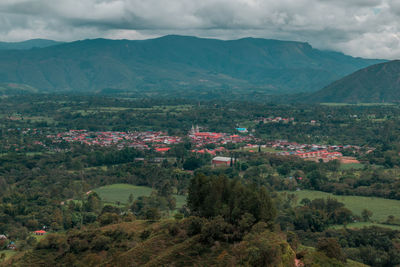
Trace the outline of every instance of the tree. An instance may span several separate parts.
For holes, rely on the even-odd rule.
[[[162,217],[161,216],[159,209],[158,209],[154,207],[150,207],[146,209],[144,213],[145,215],[145,219],[148,220],[158,220]]]
[[[194,170],[200,167],[201,167],[202,164],[201,159],[197,158],[193,156],[189,158],[183,163],[183,168],[186,170]]]
[[[369,210],[365,209],[364,208],[361,215],[364,221],[367,222],[369,221],[373,214],[373,212]]]
[[[316,170],[313,170],[308,176],[308,177],[310,181],[310,186],[314,189],[318,190],[323,183],[326,179],[326,178],[320,171]]]
[[[278,167],[277,169],[278,173],[284,176],[289,174],[291,170],[290,165],[288,163],[284,163],[284,164]]]
[[[85,210],[89,212],[94,212],[98,213],[101,211],[102,207],[102,203],[100,198],[97,193],[93,192],[91,192],[88,197],[86,202],[85,203]]]
[[[132,193],[129,195],[128,202],[130,204],[132,204],[134,200],[134,197]]]
[[[276,213],[275,207],[268,193],[264,187],[260,187],[245,185],[237,180],[229,180],[225,175],[215,176],[206,176],[202,174],[197,174],[191,181],[189,188],[188,201],[188,206],[192,215],[208,218],[214,218],[221,215],[226,221],[235,225],[239,224],[245,214],[251,214],[254,218],[254,223],[261,221],[271,224],[275,217]]]

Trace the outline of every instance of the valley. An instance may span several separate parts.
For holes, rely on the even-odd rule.
[[[8,238],[1,243],[2,265],[22,266],[33,262],[38,266],[49,261],[52,265],[73,264],[98,265],[102,262],[119,265],[134,262],[138,264],[162,264],[168,262],[179,264],[234,262],[238,264],[250,264],[269,259],[268,253],[279,253],[276,262],[285,266],[299,260],[304,263],[328,262],[334,266],[357,266],[362,263],[381,267],[377,261],[397,262],[396,245],[400,227],[400,157],[398,153],[400,112],[397,104],[385,105],[267,104],[251,102],[203,101],[74,95],[32,95],[4,96],[0,102],[0,180],[2,197],[0,201],[0,230]],[[327,257],[320,241],[338,242],[338,254],[334,257]],[[248,249],[249,243],[267,252],[265,258],[254,257]],[[33,233],[39,230],[46,231],[42,237]],[[216,158],[228,159],[224,164],[218,163]],[[15,245],[15,250],[7,248],[11,244]],[[375,252],[374,261],[368,256]],[[158,257],[150,256],[157,250]]]

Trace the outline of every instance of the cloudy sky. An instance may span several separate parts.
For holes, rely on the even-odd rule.
[[[151,38],[169,34],[191,35],[224,39],[234,39],[247,36],[289,40],[307,41],[316,48],[336,50],[355,56],[375,58],[400,59],[400,0],[0,0],[0,41],[18,41],[35,38],[44,38],[65,41],[100,37],[118,39],[140,39]]]

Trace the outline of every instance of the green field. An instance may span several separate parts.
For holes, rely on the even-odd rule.
[[[367,209],[373,212],[372,220],[376,222],[381,222],[385,221],[390,214],[396,217],[400,217],[400,201],[374,197],[348,196],[337,196],[330,193],[321,192],[319,191],[303,190],[301,191],[289,192],[298,195],[298,204],[304,198],[309,198],[310,200],[318,198],[329,198],[327,197],[335,198],[342,203],[356,215],[361,215],[362,209]]]
[[[193,107],[193,105],[185,104],[183,105],[171,105],[155,106],[143,108],[135,108],[132,110],[156,110],[173,111],[171,110],[178,111],[187,111],[192,109]]]
[[[365,227],[378,226],[378,227],[389,228],[395,230],[399,230],[400,232],[400,226],[394,225],[389,225],[377,223],[365,222],[358,222],[354,223],[351,223],[346,225],[346,228],[351,229],[357,229]],[[335,225],[330,228],[337,229],[341,229],[345,227],[344,225]]]
[[[364,164],[360,163],[352,163],[348,164],[341,164],[340,166],[340,170],[359,170],[364,168]]]
[[[393,106],[397,104],[389,103],[337,103],[331,102],[333,103],[320,103],[320,105],[331,106]]]
[[[150,196],[151,192],[153,191],[152,188],[143,186],[136,186],[128,184],[114,184],[100,187],[93,190],[98,194],[105,203],[114,203],[119,202],[122,204],[126,204],[128,201],[129,195],[132,194],[136,200],[139,196]],[[178,195],[173,195],[176,199],[176,207],[179,208],[183,206],[186,202],[186,196]]]

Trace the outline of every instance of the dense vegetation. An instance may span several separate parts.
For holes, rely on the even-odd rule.
[[[5,265],[34,266],[104,266],[143,265],[158,266],[171,263],[178,265],[209,265],[294,266],[295,258],[310,267],[312,263],[322,266],[359,266],[353,260],[373,266],[395,266],[399,264],[399,215],[390,211],[377,217],[368,205],[355,209],[341,201],[339,195],[400,199],[399,157],[399,138],[400,110],[397,105],[358,106],[298,105],[294,106],[216,101],[194,102],[187,100],[127,99],[89,96],[47,95],[26,95],[0,99],[0,234],[7,234],[8,240],[0,242],[0,256],[9,257],[4,250],[13,241],[17,246],[15,256],[3,261]],[[332,145],[354,145],[342,150],[343,154],[359,160],[358,168],[349,167],[336,160],[325,162],[307,161],[295,156],[284,156],[272,147],[252,151],[240,148],[243,144],[221,144],[226,150],[219,154],[239,159],[226,167],[216,168],[211,166],[211,155],[192,152],[194,144],[185,136],[193,124],[199,124],[204,131],[236,133],[235,127],[244,126],[263,144],[278,139],[308,143]],[[72,129],[135,131],[161,130],[182,137],[183,143],[168,145],[171,149],[164,153],[127,147],[90,145],[73,142],[55,142],[51,136]],[[116,184],[145,187],[146,194],[138,190],[111,200],[102,199],[102,188]],[[298,198],[299,192],[317,192],[315,190],[333,193],[330,197]],[[259,118],[277,117],[294,118],[292,122],[262,122]],[[50,233],[42,239],[32,235],[32,231],[44,229]],[[353,229],[354,225],[361,222],[374,227]],[[188,201],[177,205],[178,197]],[[210,150],[217,145],[207,144]]]

